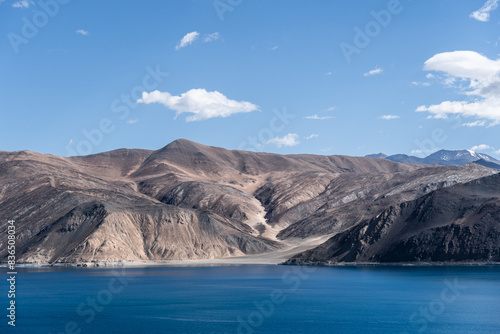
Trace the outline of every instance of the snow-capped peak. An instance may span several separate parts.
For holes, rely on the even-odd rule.
[[[487,161],[491,161],[490,162],[492,161],[488,155],[483,154],[479,153],[479,155],[478,153],[479,157]]]
[[[476,152],[472,150],[467,150],[474,158],[478,158],[478,159],[480,158]]]

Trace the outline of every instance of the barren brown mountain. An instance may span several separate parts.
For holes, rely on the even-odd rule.
[[[378,263],[425,262],[500,262],[500,173],[466,183],[436,190],[417,199],[392,206],[378,215],[336,235],[320,246],[297,255],[290,259],[286,264],[322,264],[344,262],[374,262]]]
[[[38,263],[120,261],[143,261],[205,259],[280,253],[287,254],[314,247],[331,236],[341,236],[398,207],[437,193],[443,188],[490,176],[498,171],[475,164],[453,167],[404,164],[382,159],[343,156],[283,155],[229,150],[201,145],[187,140],[176,140],[160,150],[123,149],[87,156],[66,158],[30,152],[0,152],[0,228],[5,231],[8,218],[16,220],[18,261]],[[6,237],[0,240],[0,259],[6,260]],[[477,247],[472,241],[455,245],[463,248]],[[449,220],[450,224],[461,224],[458,216]],[[441,233],[454,233],[452,228]],[[486,204],[487,198],[481,198],[480,202]],[[498,210],[488,206],[483,210]]]

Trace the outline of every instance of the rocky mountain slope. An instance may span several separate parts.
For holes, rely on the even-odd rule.
[[[500,173],[466,183],[436,190],[417,199],[393,206],[374,217],[336,235],[318,247],[294,256],[286,264],[305,264],[349,262],[380,262],[384,263],[405,262],[500,262]]]
[[[457,167],[431,166],[397,163],[384,159],[340,156],[284,155],[227,150],[203,145],[186,140],[177,140],[157,151],[123,149],[87,156],[65,158],[26,151],[16,152],[0,152],[0,230],[5,232],[8,219],[16,219],[18,261],[43,263],[115,261],[147,261],[219,258],[273,253],[278,251],[288,254],[297,245],[315,247],[326,236],[334,235],[355,227],[401,203],[416,200],[437,190],[489,176],[497,171],[477,164],[469,164]],[[6,238],[0,240],[0,261],[6,260]]]

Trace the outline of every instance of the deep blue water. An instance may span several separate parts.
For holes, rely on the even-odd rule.
[[[2,319],[0,333],[230,333],[455,333],[500,333],[500,267],[402,267],[398,266],[366,267],[227,266],[197,268],[193,267],[106,269],[38,269],[19,273],[17,277],[17,316],[15,329],[7,325],[7,283],[2,279]]]

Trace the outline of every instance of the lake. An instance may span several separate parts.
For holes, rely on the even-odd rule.
[[[262,333],[477,333],[500,334],[500,266],[366,266],[344,267],[240,266],[218,266],[212,267],[85,268],[48,268],[19,270],[16,289],[16,329],[9,327],[4,314],[0,328],[2,333]],[[8,308],[7,295],[2,293],[1,302]],[[2,290],[9,290],[3,279]]]

